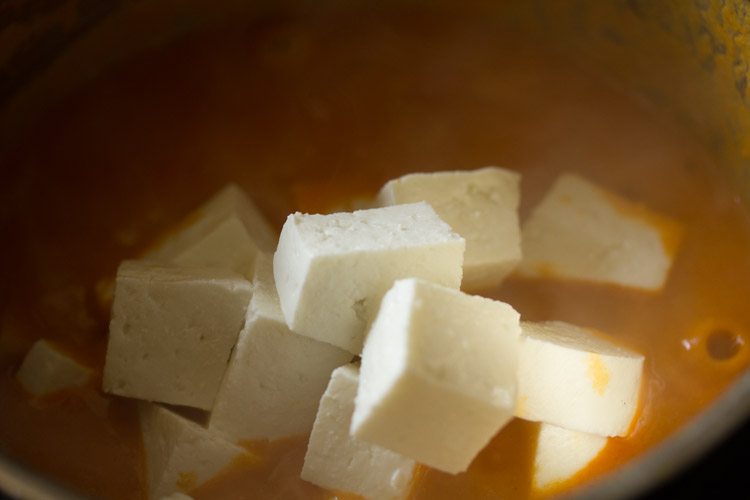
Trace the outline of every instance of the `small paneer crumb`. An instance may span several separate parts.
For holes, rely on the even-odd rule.
[[[42,339],[35,342],[24,359],[16,375],[22,386],[30,393],[35,396],[43,396],[64,390],[83,386],[92,380],[93,372],[90,368],[83,365],[62,352],[48,341]]]
[[[414,461],[388,450],[350,436],[349,430],[358,382],[358,368],[353,365],[346,365],[336,369],[321,400],[308,446],[301,475],[302,479],[325,488],[355,493],[368,499],[381,500],[404,498],[408,492],[415,465]]]
[[[334,369],[351,361],[352,354],[337,347],[296,334],[289,330],[282,315],[273,278],[271,254],[258,254],[253,295],[247,315],[247,319],[234,350],[210,417],[209,429],[223,434],[234,441],[256,439],[274,439],[310,433],[319,402]]]
[[[379,313],[369,332],[362,356],[361,376],[351,430],[355,437],[387,448],[434,468],[454,474],[466,470],[475,456],[513,416],[516,397],[516,373],[520,330],[518,313],[509,305],[415,279],[398,280],[383,299]]]
[[[249,460],[256,459],[248,451],[210,432],[200,425],[159,405],[148,403],[141,403],[139,410],[140,422],[143,439],[144,452],[149,499],[158,499],[176,492],[187,493],[200,486],[234,461],[242,459]]]
[[[257,253],[261,251],[269,252],[274,250],[277,239],[275,232],[244,191],[235,184],[229,184],[193,213],[186,222],[184,227],[175,234],[170,236],[146,258],[165,263],[193,267],[215,267],[230,270],[251,278]]]
[[[535,489],[544,490],[552,488],[571,478],[590,464],[604,448],[608,441],[607,437],[579,432],[566,429],[549,424],[541,423],[537,437],[532,485]]]
[[[606,283],[648,290],[659,290],[664,286],[682,235],[682,226],[675,221],[606,191],[576,175],[562,174],[524,224],[522,230],[523,259],[519,271],[521,275],[548,277]]]
[[[354,354],[361,353],[366,328],[377,312],[381,298],[398,278],[417,277],[456,289],[460,287],[465,243],[426,203],[413,204],[327,215],[308,215],[297,213],[289,216],[284,224],[274,259],[274,273],[281,306],[287,324],[294,332],[337,346]]]
[[[644,359],[642,355],[622,347],[592,331],[559,321],[539,323],[522,323],[523,332],[518,369],[518,401],[515,416],[529,420],[550,423],[567,429],[604,436],[624,436],[628,434],[638,407]]]
[[[516,268],[521,259],[521,236],[519,224],[518,209],[520,201],[520,174],[510,170],[494,167],[488,167],[471,171],[458,171],[409,174],[385,183],[379,194],[378,201],[383,206],[424,201],[430,204],[441,218],[466,240],[462,287],[465,290],[476,290],[497,285]]]
[[[222,269],[166,267],[142,261],[124,261],[118,270],[103,381],[103,390],[117,395],[194,407],[207,410],[211,409],[229,359],[231,350],[244,323],[245,315],[252,293],[252,284],[239,275]]]

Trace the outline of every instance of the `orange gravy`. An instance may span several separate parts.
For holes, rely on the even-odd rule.
[[[0,233],[4,248],[0,313],[0,446],[23,462],[87,495],[111,498],[143,498],[146,486],[139,432],[132,401],[98,394],[96,386],[41,400],[27,398],[13,376],[25,352],[36,338],[51,338],[97,368],[103,364],[108,318],[105,299],[96,300],[122,259],[135,257],[173,224],[229,180],[243,185],[277,228],[290,211],[324,211],[373,194],[388,179],[410,172],[501,165],[522,172],[523,217],[562,171],[575,171],[613,192],[680,220],[686,228],[666,289],[655,294],[594,285],[513,278],[486,295],[510,302],[526,320],[556,319],[596,328],[647,355],[642,409],[631,437],[612,440],[592,465],[557,490],[561,492],[614,469],[666,438],[706,407],[750,364],[747,344],[723,360],[710,356],[710,332],[722,329],[749,342],[750,224],[739,200],[714,172],[720,170],[687,132],[645,104],[532,41],[494,29],[490,21],[459,15],[375,11],[366,13],[266,17],[248,26],[225,26],[140,55],[94,81],[44,116],[13,151],[0,158]],[[420,467],[412,486],[411,499],[529,497],[535,424],[516,420],[498,434],[465,473],[453,476]],[[277,443],[250,445],[261,455],[260,465],[237,464],[194,492],[196,498],[326,498],[327,493],[298,479],[305,447],[305,437]]]

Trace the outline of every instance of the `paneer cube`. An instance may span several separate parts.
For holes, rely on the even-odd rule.
[[[209,429],[226,435],[234,441],[253,439],[273,439],[310,433],[319,402],[334,369],[351,361],[352,354],[340,348],[296,334],[289,330],[282,315],[273,278],[271,254],[258,254],[253,295],[247,315],[247,319],[234,350],[210,417]]]
[[[83,386],[92,380],[94,374],[91,369],[75,360],[60,350],[48,341],[43,339],[35,342],[26,355],[17,373],[17,378],[25,389],[34,396],[43,396],[67,389]]]
[[[604,436],[627,436],[638,408],[644,359],[641,354],[617,345],[597,332],[559,321],[539,323],[522,323],[523,332],[518,369],[518,399],[516,415],[524,419],[549,423],[572,430]]]
[[[257,460],[248,451],[210,432],[204,427],[162,406],[149,403],[142,403],[139,409],[140,423],[143,440],[149,499],[158,499],[176,492],[187,493],[204,483],[236,460]]]
[[[147,257],[160,262],[192,267],[215,267],[235,271],[251,279],[254,269],[255,257],[259,251],[273,252],[277,240],[275,232],[243,190],[234,184],[229,184],[221,190],[189,217],[184,226],[176,233],[170,236]]]
[[[383,299],[379,313],[369,332],[363,353],[360,381],[351,431],[355,437],[390,449],[419,462],[449,473],[456,473],[466,470],[475,456],[513,416],[516,397],[516,373],[520,330],[518,313],[508,304],[464,293],[420,280],[398,280]]]
[[[379,194],[379,203],[385,206],[423,201],[429,203],[441,218],[466,240],[462,288],[467,291],[496,286],[515,269],[521,259],[521,238],[518,213],[520,199],[520,174],[510,170],[494,167],[488,167],[476,170],[409,174],[385,183]]]
[[[124,261],[118,270],[103,381],[104,390],[118,395],[148,400],[195,407],[207,410],[211,409],[229,359],[231,350],[244,323],[245,315],[252,293],[252,284],[239,275],[223,269],[166,267],[142,261]]]
[[[536,490],[548,490],[570,479],[590,464],[604,448],[608,441],[607,437],[570,430],[549,424],[541,423],[537,437],[532,484]]]
[[[397,278],[416,277],[454,288],[460,288],[465,242],[425,202],[390,207],[327,215],[306,215],[298,213],[290,215],[283,227],[274,261],[274,273],[282,310],[287,324],[293,331],[320,341],[331,343],[354,354],[361,353],[366,328],[377,312],[382,297]]]
[[[548,277],[606,283],[647,290],[659,290],[664,286],[682,235],[682,226],[673,220],[649,210],[642,206],[612,194],[576,175],[562,174],[524,224],[522,231],[523,260],[519,270],[522,275]]]
[[[358,368],[354,365],[346,365],[336,369],[321,400],[308,446],[301,475],[302,479],[326,488],[354,493],[369,499],[383,500],[404,498],[408,492],[415,465],[414,461],[383,448],[352,437],[349,431],[358,383]]]

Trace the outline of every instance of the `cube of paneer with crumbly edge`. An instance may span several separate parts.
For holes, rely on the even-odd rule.
[[[536,443],[532,484],[535,490],[550,490],[570,479],[585,468],[601,453],[608,441],[607,437],[570,430],[550,424],[542,423],[539,427]]]
[[[149,496],[150,499],[159,499],[177,492],[188,493],[204,483],[231,464],[240,461],[254,461],[258,459],[248,451],[209,431],[204,427],[160,405],[145,402],[140,404],[139,411]]]
[[[626,436],[629,432],[639,405],[644,356],[619,345],[601,333],[559,321],[538,323],[523,322],[520,355],[518,369],[518,395],[516,416],[528,420],[545,422],[572,430],[604,436]]]
[[[354,354],[360,354],[367,327],[377,312],[381,298],[397,278],[418,277],[452,288],[460,288],[465,241],[424,202],[397,206],[326,215],[308,215],[297,213],[290,215],[283,227],[274,259],[274,274],[282,311],[288,326],[297,333],[335,345]]]
[[[299,335],[289,330],[282,315],[273,278],[272,254],[258,254],[253,295],[247,315],[247,320],[236,344],[209,420],[209,429],[224,434],[234,441],[256,439],[274,439],[310,433],[319,402],[334,369],[351,361],[352,354],[340,348]]]
[[[321,400],[308,446],[301,475],[302,479],[325,488],[354,493],[369,499],[383,500],[405,498],[412,480],[415,462],[394,452],[351,436],[349,431],[358,384],[359,370],[355,365],[345,365],[335,370]]]
[[[507,304],[414,279],[398,280],[384,298],[378,315],[369,332],[363,353],[360,381],[351,430],[354,437],[385,447],[434,468],[453,474],[466,470],[475,456],[513,416],[516,397],[516,373],[520,330],[518,313]]]
[[[464,260],[462,290],[477,290],[497,285],[516,268],[521,259],[521,237],[518,212],[520,200],[520,183],[521,175],[513,171],[496,167],[487,167],[471,171],[457,171],[409,174],[386,183],[379,193],[378,201],[383,206],[424,201],[430,204],[441,218],[466,240],[466,250]]]
[[[160,262],[193,267],[216,267],[232,270],[252,279],[256,255],[259,251],[272,252],[276,247],[277,235],[265,218],[243,190],[235,184],[229,184],[189,216],[177,232],[168,236],[159,246],[146,257]]]
[[[252,284],[238,274],[224,269],[167,267],[143,261],[124,261],[118,269],[103,380],[103,390],[118,395],[210,410],[224,374],[232,348],[244,323],[245,315],[252,293]]]
[[[16,375],[22,386],[30,393],[35,396],[43,396],[64,390],[84,386],[92,380],[94,374],[92,369],[77,361],[46,340],[42,339],[35,342],[26,355]]]
[[[523,259],[519,269],[519,275],[577,280],[611,284],[653,291],[661,289],[666,283],[671,266],[682,237],[683,228],[678,222],[605,190],[574,174],[562,174],[522,226]]]

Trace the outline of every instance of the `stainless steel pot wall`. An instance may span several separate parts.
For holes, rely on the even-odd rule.
[[[612,80],[667,110],[693,129],[719,161],[740,195],[750,201],[750,3],[743,0],[688,0],[684,1],[606,0],[521,0],[500,2],[473,2],[465,7],[496,20],[499,29],[522,31],[609,75]],[[218,2],[153,0],[148,2],[116,0],[15,0],[0,4],[0,149],[12,143],[14,138],[35,115],[89,78],[146,47],[163,43],[187,32],[204,29],[228,19],[249,18],[269,9],[282,9],[286,4],[297,9],[317,9],[321,3],[313,1],[282,2],[233,0]],[[665,479],[699,457],[750,415],[750,373],[745,373],[721,399],[685,429],[658,448],[580,493],[585,498],[611,498],[631,496]],[[0,487],[22,496],[63,496],[59,489],[0,455]],[[434,10],[447,2],[408,1]]]

